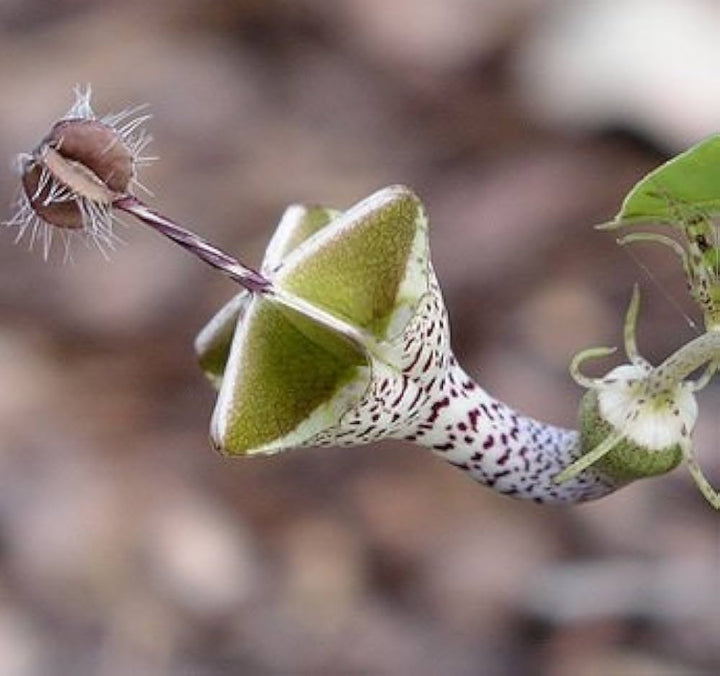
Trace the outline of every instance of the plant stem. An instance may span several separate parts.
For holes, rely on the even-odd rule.
[[[715,361],[720,358],[720,331],[711,330],[692,340],[680,348],[654,369],[648,378],[648,388],[654,391],[660,391],[670,386],[675,385],[686,379],[689,375],[706,363]]]
[[[338,317],[303,299],[275,286],[272,281],[257,271],[241,262],[212,243],[146,205],[135,196],[127,194],[121,196],[113,202],[113,207],[131,215],[173,241],[208,264],[222,272],[250,292],[261,295],[314,320],[324,326],[343,335],[354,343],[374,352],[378,350],[374,337],[364,331],[349,324]]]
[[[115,208],[130,214],[172,240],[210,265],[221,271],[249,291],[255,293],[264,293],[273,288],[272,282],[255,270],[247,266],[198,235],[182,227],[167,217],[154,210],[132,195],[123,195],[112,203]]]

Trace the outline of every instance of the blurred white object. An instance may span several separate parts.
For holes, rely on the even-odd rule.
[[[47,666],[46,647],[29,618],[24,615],[22,611],[3,605],[0,614],[0,673],[10,676],[37,676],[42,673],[43,666]]]
[[[518,52],[517,71],[520,95],[535,112],[552,124],[581,130],[617,126],[641,132],[669,151],[676,151],[720,129],[720,4],[712,0],[573,0],[559,3],[538,21]]]
[[[424,70],[439,72],[461,68],[491,53],[501,45],[511,30],[538,6],[542,4],[542,0],[513,0],[509,2],[494,0],[423,0],[422,4],[414,0],[355,0],[334,6],[347,30],[347,39],[358,44],[369,56],[380,59],[385,67],[391,64],[401,64],[412,67],[411,71],[403,71],[405,76]],[[323,4],[323,11],[327,13],[330,3]]]
[[[252,539],[242,523],[229,517],[225,512],[202,494],[192,497],[186,492],[173,496],[168,494],[149,519],[147,549],[149,568],[156,587],[164,590],[166,596],[181,607],[209,618],[236,611],[238,606],[250,598],[259,581]]]

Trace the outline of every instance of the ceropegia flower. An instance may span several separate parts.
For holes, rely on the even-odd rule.
[[[99,118],[92,112],[87,89],[32,153],[21,156],[22,197],[12,223],[48,250],[53,232],[86,234],[103,248],[112,244],[115,213],[129,214],[229,276],[243,288],[201,332],[195,344],[202,368],[219,391],[210,429],[214,445],[226,455],[261,455],[309,445],[355,445],[388,438],[404,439],[426,447],[479,482],[503,494],[541,502],[572,503],[599,498],[636,479],[667,472],[683,459],[706,498],[720,510],[720,495],[709,485],[693,457],[691,437],[697,413],[694,394],[714,373],[720,351],[720,330],[707,331],[655,368],[638,354],[634,336],[637,296],[632,303],[624,331],[629,362],[597,380],[583,377],[578,366],[585,358],[608,352],[602,349],[581,353],[572,367],[577,380],[589,389],[580,406],[580,432],[528,418],[489,394],[460,365],[451,348],[448,316],[430,258],[428,222],[422,202],[409,188],[397,185],[380,190],[345,211],[298,205],[288,208],[270,244],[259,272],[144,204],[131,191],[148,137],[141,126],[148,117],[133,110]],[[707,373],[694,383],[687,378],[706,363]]]
[[[286,211],[268,248],[261,270],[276,291],[303,299],[326,314],[317,320],[257,293],[242,292],[222,308],[195,340],[201,365],[219,392],[210,432],[216,447],[228,455],[264,455],[302,446],[362,444],[387,438],[404,439],[425,446],[478,481],[499,492],[540,502],[576,502],[598,498],[637,479],[669,472],[683,459],[706,498],[720,509],[720,499],[701,473],[693,455],[691,436],[698,414],[694,393],[708,381],[687,381],[688,375],[708,361],[708,350],[717,349],[720,334],[691,343],[656,368],[639,355],[634,338],[639,296],[635,294],[626,320],[625,335],[629,363],[612,369],[604,378],[588,379],[578,372],[584,358],[607,353],[602,349],[582,353],[572,367],[578,381],[589,388],[579,407],[579,433],[525,417],[489,394],[463,370],[452,352],[447,314],[429,255],[427,218],[419,199],[405,187],[396,186],[379,191],[344,212],[295,204]]]

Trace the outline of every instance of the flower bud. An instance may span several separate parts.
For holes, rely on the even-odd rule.
[[[620,435],[619,439],[612,449],[593,463],[595,469],[619,482],[625,482],[666,473],[676,467],[683,458],[681,438],[688,435],[696,416],[696,407],[691,404],[687,423],[692,423],[689,427],[681,421],[671,408],[657,407],[655,402],[645,405],[641,399],[629,403],[631,408],[621,413],[616,404],[619,393],[590,389],[583,395],[579,411],[579,417],[582,448],[591,451],[613,436]]]

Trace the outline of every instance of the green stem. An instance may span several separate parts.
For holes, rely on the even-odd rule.
[[[692,373],[707,363],[720,360],[720,331],[709,331],[692,340],[680,348],[654,369],[648,377],[647,385],[650,392],[660,392],[683,381]]]

